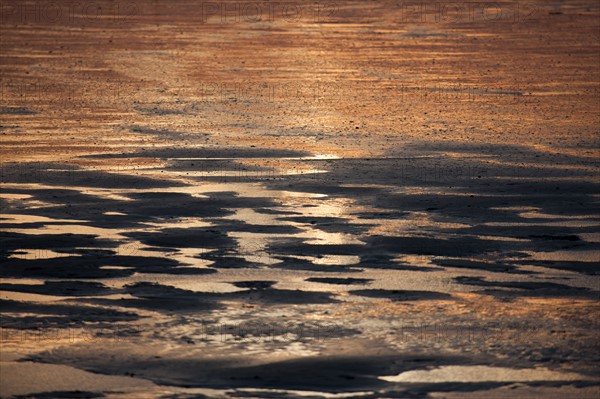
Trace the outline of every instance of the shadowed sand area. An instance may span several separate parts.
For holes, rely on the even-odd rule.
[[[600,394],[599,348],[600,196],[598,133],[600,126],[600,5],[595,1],[462,3],[369,1],[272,3],[165,1],[96,1],[85,7],[71,2],[9,2],[1,7],[0,202],[0,396],[22,398],[516,398],[597,398]]]

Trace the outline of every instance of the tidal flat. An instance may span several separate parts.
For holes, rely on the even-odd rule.
[[[94,0],[86,5],[63,0],[26,2],[5,0],[1,8],[0,189],[0,398],[260,398],[489,398],[598,398],[600,394],[600,147],[600,3],[587,0],[474,3],[369,1],[319,2],[222,2]]]

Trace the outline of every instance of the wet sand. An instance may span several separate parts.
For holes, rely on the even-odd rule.
[[[1,9],[0,199],[1,211],[0,252],[0,396],[38,398],[538,398],[597,398],[600,394],[599,349],[600,239],[598,131],[600,127],[600,7],[596,1],[464,3],[400,3],[388,1],[328,3],[195,2],[150,0],[142,2],[96,1],[85,7],[71,2],[3,2]]]

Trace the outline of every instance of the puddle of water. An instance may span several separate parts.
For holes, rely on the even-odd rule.
[[[118,376],[109,376],[93,373],[62,365],[56,365],[28,362],[0,362],[3,371],[2,383],[0,387],[0,396],[5,397],[24,395],[35,392],[68,391],[88,391],[92,392],[121,390],[125,392],[129,392],[142,389],[147,390],[156,388],[155,384],[149,381],[137,378]]]
[[[364,245],[364,242],[353,236],[349,234],[343,233],[331,233],[327,232],[317,229],[311,229],[296,235],[294,237],[307,238],[306,243],[309,244],[323,244],[338,245],[351,244]]]
[[[273,159],[279,161],[283,160],[286,161],[300,161],[321,160],[340,159],[340,157],[336,155],[332,154],[317,154],[317,155],[302,157],[278,157],[274,158],[248,157],[212,157],[182,158],[165,158],[166,160],[173,161],[215,161],[238,160],[244,161],[246,160],[253,161],[266,159],[267,160]]]
[[[369,229],[368,233],[372,235],[388,235],[395,236],[400,234],[404,235],[411,232],[421,234],[425,228],[436,229],[457,229],[466,228],[471,227],[466,224],[435,221],[430,216],[416,215],[407,215],[407,217],[403,219],[370,219],[364,222],[370,224],[378,224],[370,229]]]
[[[185,177],[191,177],[212,178],[219,177],[235,179],[250,178],[255,178],[260,179],[271,178],[271,179],[291,176],[324,174],[329,171],[318,169],[274,169],[267,172],[261,170],[255,171],[245,170],[241,171],[237,170],[226,170],[204,171],[185,171]],[[181,173],[180,173],[175,177],[180,177]],[[167,176],[172,175],[172,173],[168,173]]]
[[[599,222],[591,220],[564,220],[566,221],[544,222],[535,222],[535,226],[562,227],[573,227],[577,228],[586,227],[597,227],[599,224]],[[516,223],[494,222],[489,222],[481,224],[485,226],[498,227],[529,227],[533,225],[530,223]]]
[[[415,266],[427,266],[431,265],[434,258],[434,256],[428,255],[403,255],[392,259],[392,262],[404,262],[410,265]]]
[[[46,281],[61,280],[59,279],[54,279],[50,278],[46,279],[41,279],[19,278],[0,278],[0,283],[5,284],[26,284],[33,285],[42,284]]]
[[[563,215],[551,214],[534,211],[530,211],[528,212],[522,212],[518,214],[520,217],[528,219],[531,218],[548,219],[552,219],[557,220],[555,219],[578,220],[589,220],[591,215]]]
[[[46,249],[20,249],[13,252],[8,258],[24,259],[29,260],[50,259],[63,257],[82,256],[78,254],[65,254]]]
[[[63,296],[38,294],[17,292],[9,291],[0,291],[0,297],[3,299],[19,301],[29,302],[55,302],[55,301],[72,299],[73,298]],[[23,317],[23,313],[18,313],[19,317]],[[18,285],[23,282],[17,282]]]
[[[2,214],[2,220],[11,223],[35,223],[42,222],[40,223],[48,222],[57,223],[55,222],[64,223],[81,223],[81,220],[71,219],[58,219],[40,216],[31,215],[23,214]]]
[[[281,221],[277,219],[277,215],[273,215],[261,213],[259,213],[249,208],[236,208],[231,210],[235,212],[233,215],[223,217],[223,219],[236,220],[242,221],[248,224],[255,225],[284,225],[287,223],[285,221]]]
[[[191,218],[166,219],[166,218],[157,222],[145,222],[144,224],[150,227],[155,227],[157,231],[164,229],[177,228],[182,229],[191,228],[210,227],[215,225],[200,218],[196,218],[190,217]]]
[[[263,392],[268,392],[273,394],[273,397],[301,397],[314,398],[319,397],[335,399],[355,398],[359,398],[362,396],[368,396],[374,394],[374,391],[361,391],[346,393],[332,393],[316,391],[285,390],[265,389],[243,388],[236,391],[252,394],[256,393],[257,395]]]
[[[588,242],[593,243],[600,243],[600,233],[579,233],[578,236],[582,239]]]
[[[360,261],[360,257],[351,255],[324,255],[318,258],[307,257],[311,259],[313,264],[322,265],[349,265],[358,264]]]
[[[600,251],[590,250],[585,251],[565,251],[543,252],[536,252],[530,251],[524,252],[530,255],[530,259],[536,260],[547,261],[570,261],[575,262],[579,261],[590,262],[597,262],[600,258]]]
[[[33,197],[31,195],[21,194],[20,194],[0,193],[0,198],[11,200],[25,200]]]
[[[171,252],[164,254],[167,258],[173,259],[179,262],[187,267],[200,268],[205,268],[209,266],[215,262],[209,260],[203,259],[196,257],[209,252],[213,251],[211,249],[193,248],[178,248],[176,252]],[[148,256],[156,256],[160,254],[152,251],[139,251],[141,252],[135,255]]]
[[[443,383],[454,382],[467,383],[490,382],[521,382],[544,381],[575,381],[590,380],[590,377],[574,373],[566,373],[554,371],[545,368],[527,369],[516,369],[500,367],[482,366],[445,366],[431,370],[414,370],[401,373],[396,376],[383,376],[378,378],[390,382],[413,383]]]
[[[499,236],[478,235],[477,234],[477,238],[481,240],[499,241],[508,242],[522,242],[526,243],[530,241],[529,239],[512,237],[500,236]]]
[[[162,285],[170,286],[181,289],[195,292],[199,292],[203,293],[207,292],[214,293],[230,293],[244,291],[244,289],[236,287],[233,284],[229,283],[214,281],[200,281],[200,279],[190,278],[186,279],[172,280],[167,283]]]

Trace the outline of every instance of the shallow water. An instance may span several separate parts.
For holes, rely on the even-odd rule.
[[[121,398],[255,398],[519,397],[596,398],[600,384],[598,366],[600,225],[597,134],[598,22],[600,7],[580,0],[550,5],[536,0],[533,21],[514,14],[513,3],[502,1],[503,16],[492,23],[479,12],[466,21],[437,20],[428,7],[424,20],[411,20],[394,1],[379,1],[321,5],[317,20],[220,21],[217,14],[200,24],[202,7],[183,1],[137,3],[118,18],[25,21],[17,14],[3,15],[2,91],[0,228],[1,396],[66,397],[71,396]]]

